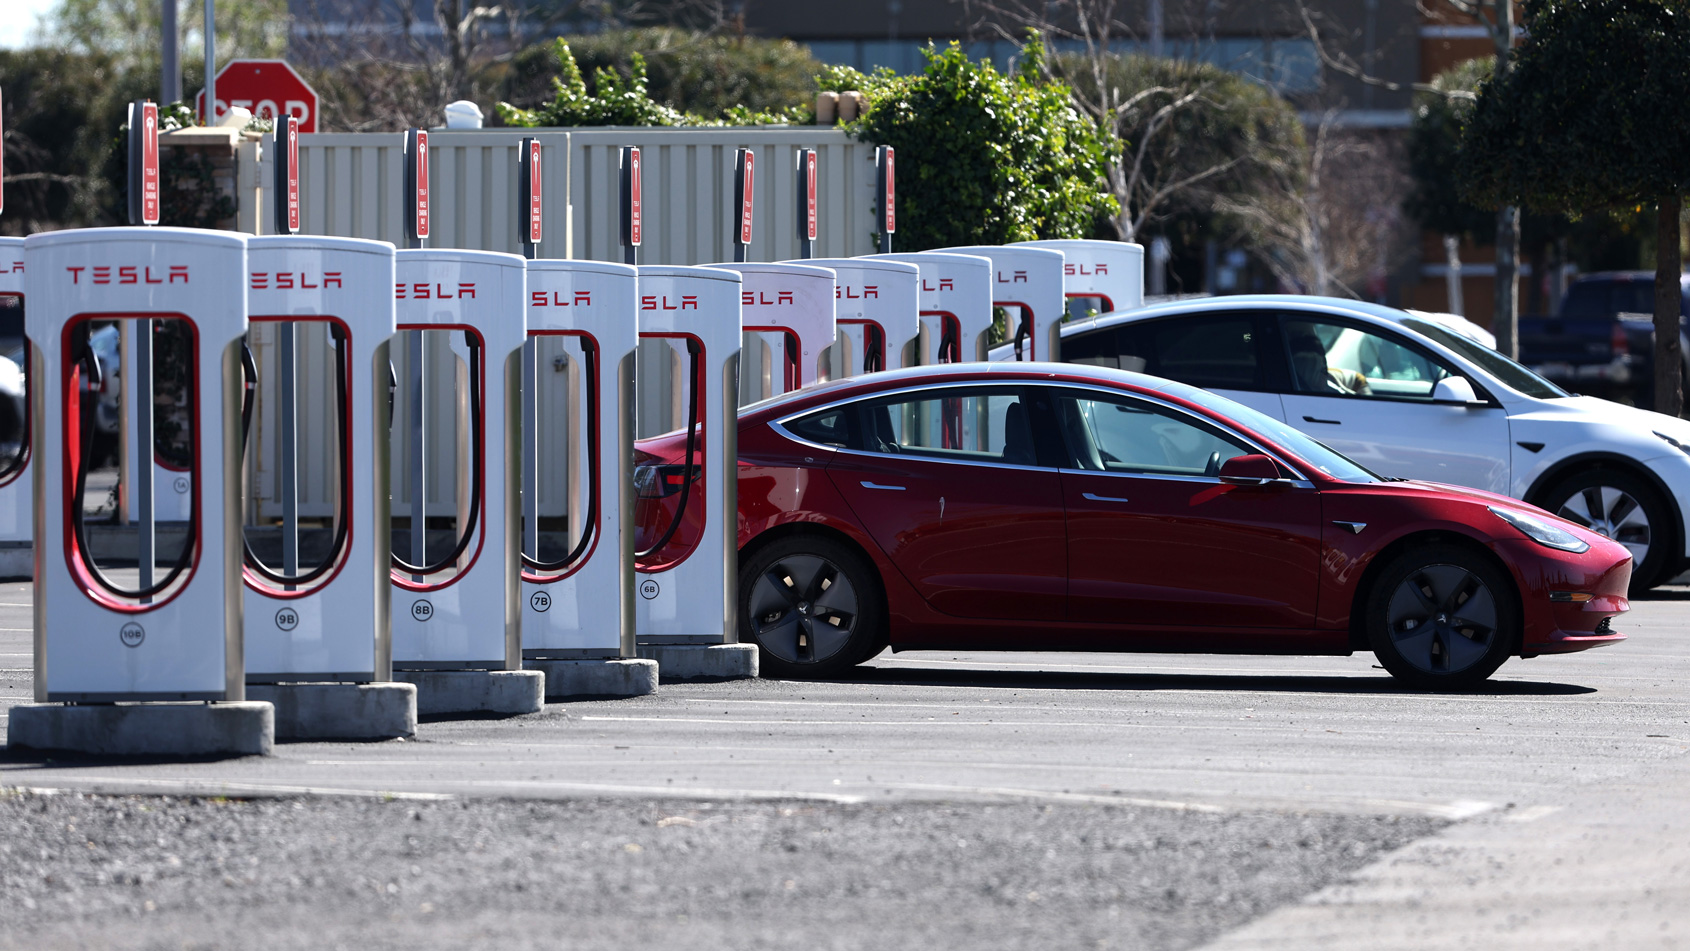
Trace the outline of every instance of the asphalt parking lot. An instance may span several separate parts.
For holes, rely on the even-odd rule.
[[[60,761],[22,753],[0,758],[0,786],[111,795],[10,795],[0,825],[0,946],[212,947],[239,930],[315,921],[319,945],[460,947],[488,934],[519,946],[546,922],[584,948],[630,940],[702,947],[855,947],[935,941],[979,947],[1309,948],[1538,947],[1690,948],[1690,588],[1634,603],[1625,644],[1580,655],[1509,661],[1482,693],[1431,696],[1401,691],[1366,653],[1347,658],[928,653],[882,656],[846,681],[667,685],[653,698],[558,704],[527,718],[426,722],[413,742],[279,744],[275,757],[187,763]],[[30,699],[28,585],[0,585],[0,708]],[[161,812],[176,817],[176,832],[154,833]]]

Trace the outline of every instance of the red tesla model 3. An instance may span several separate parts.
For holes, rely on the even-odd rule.
[[[1191,386],[1133,373],[1071,364],[956,364],[880,373],[815,386],[744,409],[739,417],[738,617],[742,641],[759,643],[765,674],[828,677],[886,648],[1315,654],[1372,650],[1390,673],[1417,688],[1451,688],[1483,682],[1507,657],[1579,651],[1623,640],[1610,621],[1626,609],[1631,560],[1625,547],[1510,497],[1446,485],[1380,478],[1278,420]],[[663,536],[686,488],[685,430],[639,442],[639,548]],[[671,563],[688,555],[685,524],[649,562]]]

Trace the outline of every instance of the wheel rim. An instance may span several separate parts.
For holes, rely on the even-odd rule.
[[[1497,635],[1497,604],[1494,594],[1478,575],[1460,566],[1441,564],[1419,568],[1399,584],[1388,605],[1386,619],[1393,645],[1402,659],[1424,673],[1452,675],[1475,665],[1486,655]]]
[[[815,555],[797,554],[775,561],[753,584],[748,607],[752,630],[761,646],[783,661],[796,664],[813,663],[830,658],[848,645],[859,617],[859,598],[848,575],[827,559]]]
[[[1641,565],[1648,555],[1652,539],[1651,525],[1647,514],[1636,498],[1619,488],[1604,485],[1589,487],[1576,492],[1563,503],[1557,514],[1619,543],[1631,552],[1634,564]]]

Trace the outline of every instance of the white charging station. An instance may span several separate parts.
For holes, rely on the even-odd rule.
[[[1069,310],[1076,319],[1084,318],[1094,311],[1100,314],[1143,307],[1144,300],[1144,248],[1136,243],[1083,239],[1018,242],[1008,248],[1036,248],[1063,252],[1064,258],[1064,292],[1069,301]],[[1057,359],[1053,352],[1050,357],[1040,359]]]
[[[1063,256],[1061,252],[1020,246],[972,246],[941,249],[934,251],[975,255],[987,258],[992,264],[992,303],[995,308],[1003,308],[1007,316],[1006,339],[1008,359],[1022,361],[1053,359],[1059,348],[1059,331],[1066,307],[1063,280]],[[998,358],[998,351],[993,351],[992,358]]]
[[[986,359],[986,337],[992,326],[992,262],[983,256],[933,252],[868,255],[867,260],[900,262],[917,265],[919,272],[921,338],[917,344],[915,365],[981,361]]]
[[[385,242],[330,237],[281,235],[249,239],[247,284],[249,323],[246,359],[249,391],[243,407],[242,434],[248,476],[243,531],[243,564],[248,694],[277,705],[277,736],[288,738],[369,738],[411,735],[416,725],[415,687],[391,682],[389,494],[388,343],[394,332],[394,248]],[[300,386],[307,372],[329,385],[319,393]]]
[[[835,272],[824,267],[792,263],[733,263],[708,266],[735,271],[741,276],[742,328],[739,405],[750,405],[817,382],[826,350],[835,343]]]
[[[544,671],[548,697],[640,695],[656,689],[656,664],[636,658],[633,505],[634,389],[639,306],[637,272],[633,266],[587,261],[541,259],[527,262],[527,361],[533,361],[532,385],[524,390],[522,569],[522,651],[527,669]]]
[[[481,251],[410,249],[397,251],[394,291],[397,333],[390,350],[396,362],[392,520],[404,519],[408,530],[394,540],[391,575],[392,662],[396,679],[418,685],[418,713],[534,712],[543,706],[543,675],[521,670],[520,556],[519,552],[520,356],[525,340],[526,259],[515,255]],[[430,418],[439,413],[456,418],[455,437],[442,446]]]
[[[25,330],[24,258],[22,238],[0,238],[0,437],[0,577],[27,577],[33,574],[32,541],[33,497],[30,467],[33,451],[31,421],[32,391],[29,370],[31,346]]]
[[[828,378],[841,378],[913,365],[920,328],[919,268],[913,264],[868,257],[854,258],[809,259],[797,262],[827,268],[835,272],[836,344],[828,360]]]
[[[244,694],[240,533],[240,456],[241,340],[247,329],[246,238],[235,234],[168,228],[108,228],[37,234],[25,240],[27,319],[36,381],[52,381],[34,405],[35,427],[43,449],[36,458],[36,536],[39,541],[35,598],[35,697],[42,703],[159,700],[240,701]],[[153,413],[163,404],[181,411],[193,477],[186,520],[172,525],[144,506],[135,532],[95,537],[89,530],[93,506],[117,476],[107,468],[91,479],[84,405],[90,396],[88,333],[106,322],[129,322],[147,339],[155,323],[172,322],[187,346],[157,354],[152,392],[133,374],[122,379],[125,401],[140,404],[142,423],[164,422]]]
[[[642,367],[663,366],[668,372],[640,380],[639,430],[642,435],[665,433],[675,442],[673,459],[636,454],[636,634],[642,655],[657,659],[665,679],[756,676],[756,645],[737,644],[737,428],[738,368],[742,336],[742,282],[738,272],[716,268],[640,266],[638,331],[642,342]]]

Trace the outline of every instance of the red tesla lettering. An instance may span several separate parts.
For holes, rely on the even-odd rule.
[[[139,276],[135,267],[131,266],[123,266],[118,268],[120,284],[135,284],[139,282]]]
[[[847,285],[836,285],[836,299],[843,297],[845,299],[857,299],[859,295],[853,292],[851,288]]]
[[[250,289],[261,290],[268,289],[268,283],[269,277],[268,273],[263,273],[255,272],[250,275]]]
[[[323,288],[333,287],[338,288],[342,287],[342,272],[325,272],[322,283]]]
[[[790,305],[794,303],[793,293],[789,291],[780,291],[777,295],[777,303],[782,304]]]
[[[24,273],[24,262],[20,261],[15,261],[10,264],[9,269],[0,272],[1,273]]]
[[[93,269],[93,282],[96,284],[110,284],[110,266],[95,266]]]
[[[591,306],[591,300],[590,291],[575,291],[573,304],[579,306]]]
[[[939,279],[937,290],[942,291],[954,290],[954,283],[953,279]],[[922,290],[930,292],[936,289],[924,279],[922,283]]]
[[[276,276],[276,289],[293,289],[295,285],[295,275],[290,272],[277,272]]]
[[[184,283],[189,283],[189,267],[185,266],[170,266],[168,276],[168,283],[175,284],[178,278]]]
[[[82,267],[67,267],[66,270],[73,274],[73,284],[78,284],[80,280],[80,272],[86,269]]]
[[[1027,281],[1027,271],[1015,271],[1013,274],[1013,278],[1012,283],[1022,283]]]
[[[675,310],[679,308],[669,305],[667,299],[667,295],[662,295],[662,304],[661,309],[666,310]]]
[[[461,298],[476,298],[475,283],[458,283],[457,296]]]
[[[682,295],[680,309],[698,309],[698,297],[695,295]]]
[[[742,306],[753,306],[756,302],[754,292],[750,291],[742,291]]]
[[[1107,267],[1107,263],[1099,263],[1094,265],[1093,272],[1098,275],[1104,275],[1108,273]]]
[[[394,289],[394,294],[396,299],[406,299],[406,286],[401,283],[396,283]]]
[[[530,297],[530,306],[537,307],[547,306],[548,302],[546,292],[542,291],[532,291]]]
[[[302,273],[298,275],[299,285],[300,289],[319,289],[321,285],[316,285],[308,283],[308,279],[306,275]]]
[[[429,299],[431,295],[429,285],[425,283],[418,283],[412,285],[412,299]]]
[[[1065,276],[1076,276],[1076,266],[1071,263],[1065,263],[1064,268],[1064,272]]]
[[[151,268],[149,264],[144,270],[144,283],[153,284],[164,283],[163,277],[154,277],[151,272]]]
[[[653,310],[657,309],[656,296],[641,296],[641,310]]]
[[[866,285],[862,297],[878,299],[878,285]]]

